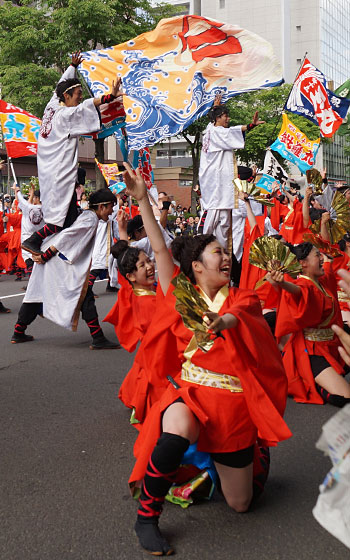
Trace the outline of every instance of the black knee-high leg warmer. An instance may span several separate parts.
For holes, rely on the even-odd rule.
[[[326,390],[316,383],[316,389],[323,399],[325,403],[328,403],[334,406],[341,408],[345,406],[346,404],[350,404],[350,398],[347,398],[343,396],[339,395],[332,394],[326,391]]]
[[[155,518],[159,517],[165,497],[174,480],[183,455],[189,447],[189,440],[174,434],[163,432],[156,445],[153,451],[148,464],[142,487],[140,499],[140,506],[138,510],[138,520],[145,522],[150,521]]]

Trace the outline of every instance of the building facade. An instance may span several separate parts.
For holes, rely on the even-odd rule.
[[[167,0],[172,4],[179,7],[179,14],[195,14],[240,26],[258,34],[270,42],[283,68],[285,82],[293,83],[305,54],[316,67],[324,73],[332,88],[336,89],[350,77],[350,0],[187,0]],[[335,180],[345,179],[350,183],[350,168],[346,167],[350,160],[344,156],[344,140],[336,134],[331,143],[323,145],[318,162],[318,166],[326,166],[329,177]]]

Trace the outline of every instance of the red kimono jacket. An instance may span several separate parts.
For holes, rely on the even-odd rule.
[[[289,211],[285,218],[282,226],[280,230],[280,233],[286,241],[292,244],[299,244],[303,242],[303,234],[309,231],[309,229],[304,227],[303,221],[302,204],[299,200],[295,199],[293,204],[293,208],[289,210]]]
[[[336,274],[337,282],[341,279],[337,274],[338,270],[342,269],[349,270],[350,268],[350,257],[346,253],[342,253],[342,256],[334,258],[332,265],[333,270]],[[338,292],[337,290],[339,304],[341,311],[350,311],[349,305],[350,299],[344,291],[338,286]],[[339,247],[336,248],[339,250]]]
[[[114,325],[116,334],[121,345],[129,352],[133,352],[145,333],[153,317],[156,305],[156,292],[152,290],[138,290],[134,291],[130,283],[120,274],[119,280],[121,285],[116,303],[102,321],[108,322]]]
[[[242,260],[242,267],[239,287],[243,289],[250,289],[256,291],[260,301],[262,308],[269,309],[275,309],[277,306],[279,301],[280,295],[269,282],[265,281],[257,288],[256,287],[257,283],[261,281],[266,275],[266,271],[255,266],[249,263],[249,257],[250,249],[255,240],[264,235],[264,222],[258,222],[251,232],[245,243]]]
[[[308,355],[316,355],[323,356],[338,373],[343,373],[343,367],[344,363],[339,354],[338,349],[340,342],[337,336],[329,330],[332,324],[343,326],[342,319],[337,297],[337,286],[335,276],[330,265],[326,262],[325,266],[326,274],[320,278],[318,283],[305,276],[301,275],[295,283],[301,288],[301,293],[296,296],[283,290],[277,315],[276,328],[275,332],[277,337],[292,333],[284,348],[283,361],[288,380],[288,392],[293,396],[295,401],[303,403],[323,404],[323,400],[316,390],[315,383]],[[327,334],[328,328],[329,340],[309,340],[315,336],[304,329],[316,329]]]
[[[22,257],[21,246],[21,229],[22,213],[17,211],[16,212],[7,214],[8,218],[7,227],[9,233],[8,242],[8,260],[7,265],[9,269],[17,257],[17,266],[24,269],[27,267]],[[9,231],[11,226],[14,231]]]
[[[134,447],[134,453],[137,460],[129,480],[131,484],[143,478],[149,457],[161,432],[161,413],[180,396],[200,422],[200,433],[197,445],[199,451],[214,452],[224,452],[235,451],[253,444],[258,437],[265,445],[275,445],[280,441],[290,437],[291,433],[282,417],[286,403],[287,381],[277,346],[268,326],[262,315],[259,300],[254,292],[224,286],[209,307],[220,314],[233,313],[238,319],[238,327],[223,331],[225,339],[217,337],[209,351],[204,352],[197,347],[193,332],[185,327],[182,318],[175,309],[175,298],[171,287],[140,346],[137,358],[147,373],[150,386],[164,386],[161,396],[148,413]],[[186,364],[194,370],[193,377],[214,373],[224,375],[240,387],[238,391],[213,385],[208,386],[191,381],[184,374]],[[178,385],[177,389],[166,377],[170,375]],[[261,350],[268,347],[268,352]]]

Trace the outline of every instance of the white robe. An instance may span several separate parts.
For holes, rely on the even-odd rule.
[[[102,269],[109,269],[109,260],[110,250],[113,244],[113,237],[119,238],[117,221],[110,218],[107,222],[103,220],[99,220],[99,222],[96,234],[93,252],[91,270]]]
[[[35,262],[23,303],[43,302],[43,316],[59,325],[71,330],[76,330],[80,307],[84,299],[93,248],[98,221],[95,212],[87,210],[80,215],[70,228],[65,229],[59,233],[44,240],[42,247],[43,252],[52,245],[60,252],[43,265]],[[60,255],[65,256],[63,260]]]
[[[18,202],[18,206],[22,212],[21,231],[21,244],[27,239],[35,232],[45,225],[44,223],[41,205],[35,205],[28,202],[23,196],[21,192],[17,192]],[[24,261],[32,258],[32,254],[22,249],[22,257]]]
[[[240,126],[231,127],[227,128],[220,126],[215,127],[211,122],[206,129],[203,138],[203,144],[200,161],[199,178],[202,205],[204,210],[215,209],[233,209],[235,204],[233,181],[234,177],[233,149],[243,149],[245,142],[243,133]]]
[[[130,241],[130,245],[144,252],[153,260],[155,259],[153,250],[150,242],[147,236],[136,241],[134,240]],[[163,236],[167,249],[171,246],[173,239],[162,226],[158,221],[159,227]]]
[[[79,136],[100,130],[100,115],[94,104],[94,98],[87,99],[75,107],[67,107],[60,103],[55,92],[45,109],[38,140],[37,161],[42,207],[45,223],[63,226],[74,191],[77,178]],[[63,75],[60,81],[75,77],[75,68],[70,66]]]
[[[239,199],[238,204],[238,208],[232,211],[232,250],[238,261],[242,258],[243,253],[244,237],[244,231],[247,214],[246,206],[244,202]],[[263,214],[263,209],[261,204],[255,201],[251,200],[250,203],[253,214],[257,216]]]

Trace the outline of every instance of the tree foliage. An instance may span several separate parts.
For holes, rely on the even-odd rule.
[[[69,53],[79,50],[88,50],[110,46],[121,43],[154,27],[162,17],[173,15],[173,8],[167,5],[151,5],[150,0],[47,0],[43,2],[34,3],[30,0],[18,1],[14,3],[7,0],[0,5],[0,77],[2,97],[8,101],[40,117],[58,80],[69,63]]]
[[[228,102],[231,120],[231,124],[246,124],[250,123],[255,112],[259,111],[259,119],[266,121],[264,125],[260,125],[251,131],[246,136],[246,141],[244,150],[237,150],[236,154],[242,163],[250,165],[255,163],[258,167],[262,167],[266,149],[276,139],[282,124],[282,112],[291,88],[288,83],[278,87],[261,90],[239,95]],[[311,140],[315,140],[320,136],[319,127],[307,119],[292,113],[288,113],[288,118]],[[280,158],[281,163],[286,162]]]
[[[259,111],[259,119],[267,122],[246,134],[245,149],[235,151],[241,163],[248,165],[255,164],[262,168],[266,149],[275,140],[282,125],[282,112],[291,88],[288,83],[278,87],[241,94],[229,100],[227,104],[230,114],[231,126],[249,124],[252,120],[255,111]],[[193,187],[198,183],[198,177],[202,134],[209,123],[208,115],[193,123],[178,136],[185,139],[189,145],[192,157]],[[288,117],[311,141],[319,138],[319,127],[303,117],[289,113]],[[286,167],[286,162],[276,154],[277,159]]]

